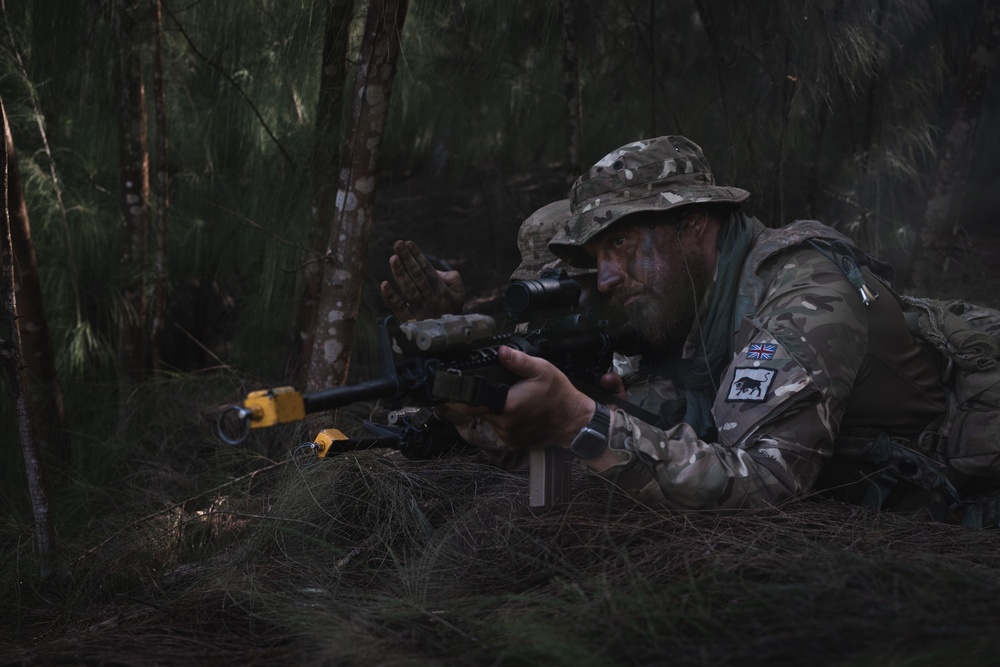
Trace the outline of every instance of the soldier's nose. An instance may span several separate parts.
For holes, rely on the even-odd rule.
[[[616,286],[623,282],[623,274],[617,261],[612,259],[599,257],[597,263],[598,270],[597,277],[597,286],[599,291],[604,292],[609,292]]]

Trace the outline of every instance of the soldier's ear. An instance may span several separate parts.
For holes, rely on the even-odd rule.
[[[696,233],[699,240],[704,233],[705,228],[707,224],[707,212],[705,208],[700,206],[690,206],[684,213],[675,223],[675,229],[679,235],[689,228]]]

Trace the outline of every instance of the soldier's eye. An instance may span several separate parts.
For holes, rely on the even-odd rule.
[[[619,248],[625,245],[625,236],[617,236],[612,238],[612,243],[615,248]]]

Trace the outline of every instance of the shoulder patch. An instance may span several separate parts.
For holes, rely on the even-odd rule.
[[[747,349],[746,359],[755,360],[767,360],[773,358],[777,349],[777,345],[774,343],[753,343]]]
[[[777,372],[775,369],[758,367],[736,367],[734,371],[734,377],[726,398],[727,402],[764,402],[769,389],[773,382]]]

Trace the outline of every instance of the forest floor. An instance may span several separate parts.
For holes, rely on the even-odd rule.
[[[254,434],[245,448],[219,448],[206,408],[247,390],[238,376],[221,373],[170,379],[135,394],[135,416],[113,444],[120,463],[101,485],[88,485],[56,503],[85,498],[87,510],[60,539],[62,552],[51,578],[39,581],[28,527],[9,518],[0,525],[0,629],[0,665],[456,665],[818,665],[907,665],[996,664],[1000,645],[1000,530],[976,530],[871,511],[818,498],[730,516],[654,511],[639,506],[603,481],[575,468],[573,502],[548,512],[528,508],[526,473],[500,470],[478,453],[418,462],[382,450],[345,454],[302,468],[276,456],[304,440],[302,428],[285,427]],[[519,260],[514,240],[521,219],[566,191],[558,178],[503,181],[485,173],[461,200],[417,178],[401,182],[380,200],[380,225],[368,248],[369,279],[385,279],[391,240],[406,237],[463,272],[471,298],[493,299]],[[1000,305],[1000,233],[990,232],[964,243],[934,285],[936,296]]]

